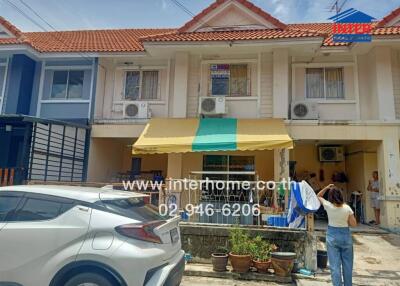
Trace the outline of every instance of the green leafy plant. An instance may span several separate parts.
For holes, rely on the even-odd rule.
[[[218,246],[215,251],[214,253],[228,254],[227,253],[229,252],[227,248],[224,246]]]
[[[271,257],[271,252],[275,249],[275,245],[272,244],[267,241],[263,240],[263,238],[262,237],[258,235],[249,243],[250,253],[253,259],[259,261],[263,262],[268,261]]]
[[[244,230],[237,227],[235,227],[230,230],[229,237],[229,241],[231,246],[231,250],[232,254],[239,255],[250,255],[251,251],[250,248],[250,244],[251,240],[247,232]]]

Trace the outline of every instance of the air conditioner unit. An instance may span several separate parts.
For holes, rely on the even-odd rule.
[[[303,101],[301,102],[292,102],[291,107],[291,118],[294,119],[302,120],[307,120],[318,119],[319,117],[318,107],[318,103],[314,102],[311,102]]]
[[[199,104],[199,113],[203,115],[212,115],[225,114],[226,112],[225,97],[223,96],[217,96],[213,97],[200,97]]]
[[[134,101],[130,102],[127,102],[123,104],[123,117],[126,118],[145,119],[149,118],[149,111],[148,102],[143,101]]]
[[[319,158],[320,162],[339,162],[344,161],[344,148],[340,146],[320,146],[319,149]]]

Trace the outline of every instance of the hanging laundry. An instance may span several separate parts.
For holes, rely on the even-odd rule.
[[[317,196],[312,188],[305,180],[301,182],[293,182],[291,186],[291,193],[288,214],[288,219],[289,227],[293,228],[297,228],[304,227],[305,223],[305,215],[309,213],[313,213],[317,211],[320,207],[320,203]]]

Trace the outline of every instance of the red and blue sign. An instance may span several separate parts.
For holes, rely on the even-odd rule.
[[[332,30],[333,36],[333,41],[342,43],[357,42],[371,42],[372,39],[371,34],[372,26],[372,22],[375,18],[355,9],[351,8],[336,15],[328,19],[335,21],[334,22]]]

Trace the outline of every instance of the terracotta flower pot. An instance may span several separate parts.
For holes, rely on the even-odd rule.
[[[234,272],[243,273],[245,273],[249,271],[251,263],[251,256],[249,255],[236,255],[232,253],[230,253],[229,256],[232,267]]]
[[[267,273],[268,270],[271,266],[271,260],[265,261],[261,261],[253,260],[253,265],[257,270],[260,273]]]
[[[223,272],[227,270],[226,268],[228,261],[228,259],[229,255],[225,253],[212,253],[212,258],[211,258],[213,266],[213,270],[217,272]]]

